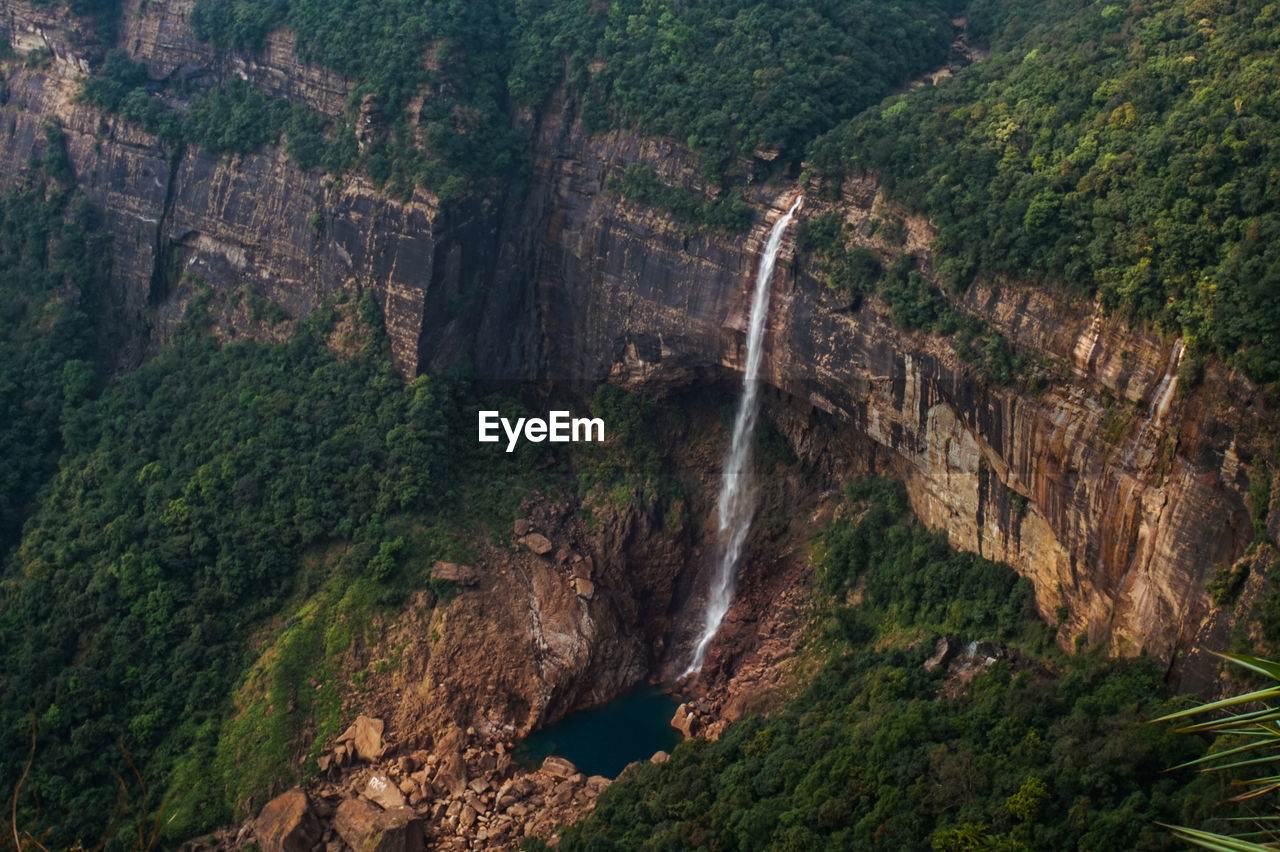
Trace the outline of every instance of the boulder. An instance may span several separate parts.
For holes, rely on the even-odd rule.
[[[539,556],[543,556],[549,553],[553,550],[553,544],[549,539],[538,533],[531,533],[520,538],[519,543],[527,547],[533,552]]]
[[[462,586],[471,587],[479,583],[480,573],[473,567],[456,563],[444,562],[435,562],[431,570],[431,578],[437,580],[446,580]]]
[[[593,599],[595,591],[593,583],[588,579],[577,577],[572,580],[572,586],[576,595],[588,601]]]
[[[540,768],[543,772],[558,780],[565,780],[579,773],[577,769],[569,760],[556,756],[549,756],[543,762]]]
[[[254,822],[254,831],[259,845],[264,852],[309,852],[315,843],[321,839],[322,829],[311,809],[305,792],[299,788],[294,788],[276,797],[266,804]]]
[[[924,667],[927,671],[931,671],[942,665],[947,665],[955,656],[959,649],[959,642],[955,637],[945,636],[938,640],[933,655],[924,663]]]
[[[666,751],[659,750],[650,758],[650,762],[654,764],[659,764],[667,762],[670,756]]]
[[[435,784],[443,788],[454,798],[460,797],[467,788],[468,778],[465,762],[460,754],[454,753],[445,756],[441,761],[434,780]]]
[[[349,753],[351,749],[364,761],[375,761],[386,752],[386,746],[381,737],[385,726],[383,720],[360,715],[338,739],[339,744],[347,743]]]
[[[524,536],[531,532],[533,528],[532,523],[526,519],[517,519],[514,523],[514,531],[517,536]]]
[[[406,806],[383,811],[359,799],[345,799],[339,806],[334,816],[333,826],[344,842],[356,852],[423,852],[424,840],[422,825],[414,811]]]
[[[696,725],[696,718],[688,703],[683,703],[678,706],[674,715],[670,722],[671,726],[680,731],[686,739],[693,736]]]
[[[369,778],[362,795],[373,802],[388,810],[405,806],[405,797],[385,774],[375,774]]]

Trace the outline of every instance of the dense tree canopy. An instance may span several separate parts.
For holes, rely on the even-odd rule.
[[[734,725],[716,742],[695,739],[681,744],[665,764],[646,764],[608,789],[585,821],[563,833],[560,849],[571,850],[697,849],[724,850],[1006,850],[1174,850],[1181,846],[1153,820],[1201,824],[1221,789],[1165,770],[1200,753],[1203,743],[1145,723],[1162,705],[1162,669],[1155,660],[1111,661],[1096,653],[1067,658],[1048,647],[1045,625],[1033,616],[1028,583],[1001,565],[950,550],[939,536],[913,527],[903,515],[904,495],[884,483],[866,482],[851,491],[862,512],[833,524],[818,540],[824,586],[835,602],[829,614],[831,658],[819,675],[783,710]],[[1019,651],[1007,661],[996,662],[959,689],[944,667],[929,672],[923,665],[942,631],[969,640],[1005,640]],[[857,604],[843,603],[856,587]]]
[[[1280,94],[1272,83],[1280,72],[1280,22],[1273,4],[1258,0],[1229,3],[1195,0],[1110,4],[1060,0],[1031,6],[979,0],[970,6],[977,36],[989,39],[992,54],[949,81],[896,97],[816,142],[810,154],[819,171],[832,176],[846,169],[869,169],[887,176],[895,196],[928,215],[941,228],[939,268],[961,288],[976,275],[1065,285],[1101,299],[1104,306],[1184,335],[1191,350],[1214,351],[1235,359],[1254,379],[1280,379],[1280,304],[1272,297],[1280,283],[1280,216],[1275,203],[1280,165]]]
[[[61,428],[64,413],[89,397],[98,383],[99,331],[90,320],[104,285],[107,267],[97,260],[106,252],[105,237],[96,229],[94,215],[86,200],[70,187],[70,171],[60,129],[52,125],[46,130],[45,151],[21,187],[0,200],[0,461],[0,560],[16,545],[21,526],[39,487],[53,474],[63,447]]]

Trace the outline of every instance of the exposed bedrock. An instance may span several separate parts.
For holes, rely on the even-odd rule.
[[[530,132],[530,174],[507,198],[444,206],[424,190],[407,200],[391,199],[357,176],[336,180],[298,169],[281,149],[228,159],[192,147],[176,148],[74,100],[85,61],[76,53],[75,23],[52,10],[9,0],[1,27],[19,54],[46,45],[55,57],[44,69],[11,64],[7,102],[0,106],[0,182],[17,183],[50,118],[60,121],[76,176],[113,236],[114,321],[139,329],[120,366],[133,364],[180,322],[187,301],[204,287],[228,305],[246,287],[299,318],[331,298],[370,291],[384,309],[394,357],[404,375],[466,359],[485,377],[586,385],[609,381],[655,393],[719,380],[734,388],[740,373],[751,283],[768,227],[798,187],[787,183],[752,186],[751,199],[760,212],[749,235],[692,231],[666,213],[608,191],[606,179],[641,161],[669,183],[704,191],[693,158],[677,142],[620,132],[584,135],[571,104],[552,104],[538,121],[518,118]],[[874,299],[853,307],[827,290],[815,265],[786,243],[775,279],[764,370],[786,433],[803,458],[837,476],[870,469],[901,476],[923,521],[945,530],[953,545],[1007,561],[1034,582],[1039,609],[1069,645],[1079,634],[1128,654],[1193,649],[1211,614],[1206,577],[1241,558],[1253,533],[1244,495],[1267,416],[1249,383],[1216,364],[1190,395],[1177,387],[1178,342],[1104,316],[1093,303],[1014,283],[976,285],[954,306],[987,322],[1046,368],[1047,386],[1035,391],[979,381],[945,339],[902,331]],[[305,100],[331,116],[342,110],[349,83],[296,59],[288,33],[275,36],[261,56],[217,56],[190,34],[185,2],[131,4],[122,17],[122,45],[158,79],[176,75],[197,85],[242,74],[267,91]],[[893,208],[872,176],[848,179],[838,199],[808,198],[801,217],[834,211],[847,219],[859,241],[887,258],[906,249],[918,253],[928,271],[929,224]],[[228,308],[227,335],[285,335],[292,325],[237,324]],[[906,237],[891,245],[873,221],[901,218]],[[1226,642],[1221,618],[1216,618],[1213,642]]]
[[[1130,655],[1145,650],[1167,657],[1195,646],[1212,607],[1204,583],[1214,570],[1240,559],[1253,535],[1243,496],[1264,413],[1249,383],[1219,366],[1211,366],[1203,384],[1188,395],[1176,388],[1180,343],[1105,316],[1095,304],[1028,287],[975,285],[954,307],[978,317],[1044,366],[1049,381],[1038,391],[982,383],[944,339],[902,330],[875,299],[854,307],[826,288],[814,263],[785,246],[774,283],[765,371],[769,381],[801,416],[784,419],[792,444],[811,461],[838,471],[875,470],[902,476],[920,518],[947,533],[952,545],[1008,562],[1034,582],[1039,609],[1067,645],[1080,635]],[[752,191],[765,212],[747,236],[689,233],[667,215],[607,192],[604,180],[634,162],[648,162],[666,181],[701,190],[692,160],[674,143],[617,133],[587,138],[567,110],[545,117],[533,184],[555,190],[534,270],[546,375],[586,383],[606,379],[652,391],[741,372],[750,288],[763,239],[796,187],[763,186]],[[808,199],[802,217],[833,211],[846,218],[857,241],[886,257],[909,249],[929,268],[929,224],[893,207],[872,177],[849,178],[837,200]],[[907,235],[897,246],[874,234],[872,223],[884,218],[902,219]]]

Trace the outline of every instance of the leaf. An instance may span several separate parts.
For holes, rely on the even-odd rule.
[[[1252,656],[1227,653],[1221,653],[1216,655],[1277,681],[1280,681],[1280,664]]]
[[[1200,705],[1155,719],[1153,722],[1166,722],[1225,708],[1267,699],[1280,697],[1280,686],[1275,686],[1237,696],[1230,697],[1206,704]]]
[[[1274,847],[1262,845],[1230,837],[1179,826],[1172,826],[1160,823],[1164,827],[1169,829],[1177,836],[1202,848],[1213,850],[1217,852],[1275,852]]]

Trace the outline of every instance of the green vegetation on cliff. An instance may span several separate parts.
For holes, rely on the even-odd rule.
[[[924,532],[906,519],[904,495],[886,483],[865,482],[850,490],[860,514],[835,522],[817,541],[822,584],[832,601],[828,615],[831,658],[823,670],[786,709],[734,725],[718,741],[690,740],[676,749],[668,763],[642,766],[603,794],[593,814],[561,835],[564,850],[666,849],[923,850],[1152,850],[1180,848],[1154,820],[1200,825],[1222,790],[1208,778],[1188,786],[1190,774],[1165,770],[1203,752],[1204,743],[1146,723],[1163,705],[1162,669],[1156,660],[1114,661],[1094,653],[1066,657],[1049,646],[1049,629],[1034,616],[1029,584],[1004,566],[950,550],[936,533]],[[943,633],[969,640],[1004,641],[1013,650],[965,683],[943,666],[929,672],[923,665]]]
[[[347,123],[367,122],[375,132],[362,160],[371,177],[405,195],[418,183],[450,198],[477,179],[503,178],[519,160],[507,113],[506,82],[512,3],[480,4],[457,0],[343,0],[198,0],[191,20],[196,34],[222,48],[257,51],[271,31],[287,25],[295,34],[299,56],[333,69],[356,82]]]
[[[990,42],[991,56],[941,84],[905,94],[861,115],[814,144],[810,157],[820,173],[833,177],[848,169],[870,169],[887,177],[894,196],[930,217],[939,226],[938,269],[959,288],[976,277],[1063,284],[1131,318],[1183,334],[1191,351],[1211,351],[1233,359],[1257,380],[1280,379],[1280,304],[1273,296],[1280,283],[1280,216],[1275,203],[1280,162],[1280,92],[1273,83],[1280,71],[1280,16],[1266,0],[1225,3],[1191,0],[1107,4],[1060,0],[1030,6],[978,0],[969,6],[975,36]]]
[[[19,422],[29,435],[62,435],[65,453],[0,581],[0,780],[12,785],[22,768],[30,712],[38,718],[38,752],[21,804],[20,824],[50,827],[54,843],[97,839],[117,799],[112,771],[130,777],[116,742],[127,748],[154,791],[172,791],[166,811],[167,833],[179,839],[227,820],[247,801],[298,779],[295,754],[312,746],[303,734],[313,719],[312,738],[334,734],[337,692],[312,692],[307,682],[347,648],[368,613],[397,601],[408,588],[426,586],[432,560],[457,557],[452,528],[468,528],[477,518],[461,514],[462,495],[491,512],[514,512],[532,461],[478,454],[464,409],[469,387],[464,381],[423,377],[405,387],[386,359],[376,306],[368,298],[359,305],[368,340],[359,357],[338,358],[325,347],[334,315],[326,310],[309,318],[288,345],[219,345],[192,330],[148,364],[111,385],[94,401],[77,400],[83,381],[65,358],[25,382],[38,422]],[[293,619],[276,638],[273,665],[247,681],[252,637],[275,616]],[[230,700],[238,686],[250,701],[265,697],[246,725],[237,723]],[[17,263],[49,252],[29,243]],[[6,443],[5,470],[24,452]],[[45,318],[56,324],[63,314],[48,307]],[[317,563],[316,550],[336,554]],[[20,193],[4,209],[24,202]]]
[[[291,28],[300,57],[336,70],[354,82],[344,126],[330,135],[338,139],[358,122],[371,136],[361,159],[371,177],[405,195],[418,183],[451,197],[466,187],[506,176],[520,162],[520,142],[511,130],[510,103],[540,108],[558,86],[578,97],[589,130],[599,131],[621,124],[677,137],[702,157],[702,171],[718,181],[740,159],[756,153],[794,162],[814,137],[881,98],[890,88],[946,58],[956,2],[912,0],[886,7],[864,0],[748,3],[730,0],[692,6],[631,0],[605,5],[582,0],[479,4],[450,0],[417,3],[406,0],[198,0],[191,19],[196,35],[225,50],[259,51],[272,30]],[[249,147],[266,141],[246,131]]]

